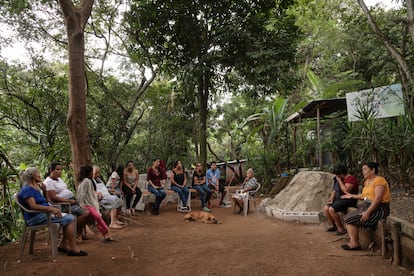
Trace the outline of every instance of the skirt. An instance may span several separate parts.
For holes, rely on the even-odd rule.
[[[368,209],[369,205],[365,204],[359,207],[357,211],[348,214],[344,216],[344,220],[346,224],[350,224],[355,226],[359,228],[362,228],[368,231],[371,230],[375,229],[376,225],[379,220],[384,219],[388,216],[390,212],[389,203],[380,203],[380,204],[374,211],[370,216],[367,221],[361,222],[360,220],[362,216],[361,214]]]

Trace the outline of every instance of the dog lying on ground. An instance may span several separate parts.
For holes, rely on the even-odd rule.
[[[218,220],[215,217],[215,216],[207,212],[202,211],[198,211],[196,212],[191,212],[187,214],[184,216],[184,220],[185,220],[189,222],[193,221],[198,222],[206,223],[211,224],[219,224]]]

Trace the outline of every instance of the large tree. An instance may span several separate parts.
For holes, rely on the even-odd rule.
[[[61,61],[73,58],[75,62],[69,61],[71,70],[69,81],[72,85],[70,97],[70,108],[66,107],[61,110],[65,115],[68,109],[67,124],[72,142],[74,170],[82,164],[89,163],[91,158],[105,167],[118,160],[123,150],[133,136],[137,129],[139,120],[146,109],[142,104],[142,96],[156,75],[148,55],[143,48],[133,51],[131,55],[128,54],[128,35],[124,32],[122,12],[128,4],[120,2],[115,4],[110,1],[100,1],[95,4],[91,1],[58,1],[54,2],[44,1],[21,1],[17,3],[8,3],[0,8],[1,13],[0,21],[8,24],[15,35],[0,40],[0,49],[9,45],[17,38],[23,41],[29,56],[51,60]],[[80,112],[76,111],[78,106],[83,106],[86,100],[86,107]],[[65,32],[62,27],[66,26],[74,30]],[[75,161],[79,153],[81,153],[80,161]],[[87,114],[88,126],[85,120],[85,111]],[[52,156],[57,156],[59,152],[54,152]],[[67,156],[58,157],[70,160]],[[83,150],[77,150],[82,144]],[[67,78],[67,73],[60,73]],[[92,3],[94,8],[90,14]],[[75,66],[81,67],[78,71]],[[77,143],[72,139],[78,139]]]
[[[81,165],[91,164],[91,157],[88,136],[86,105],[86,92],[85,69],[85,45],[84,32],[86,24],[90,16],[93,6],[94,0],[82,0],[77,6],[70,0],[59,0],[64,16],[65,20],[68,42],[69,70],[69,105],[67,117],[67,124],[72,153],[72,167],[76,176]]]
[[[213,93],[223,88],[221,81],[226,81],[226,74],[232,70],[237,70],[239,74],[245,78],[245,88],[252,84],[255,85],[256,92],[286,93],[285,89],[288,83],[292,84],[291,66],[294,58],[295,30],[293,23],[285,14],[285,10],[292,1],[239,1],[135,1],[131,7],[129,20],[132,36],[138,42],[142,42],[150,51],[155,61],[164,72],[181,80],[190,94],[195,92],[195,100],[198,111],[198,121],[196,125],[198,134],[195,140],[199,142],[200,161],[206,164],[207,154],[207,125],[209,101]]]

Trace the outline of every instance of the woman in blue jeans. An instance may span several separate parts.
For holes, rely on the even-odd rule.
[[[207,202],[209,202],[212,192],[207,186],[206,183],[206,177],[203,171],[201,163],[197,163],[196,168],[196,169],[193,174],[193,183],[192,187],[198,191],[200,195],[202,207],[203,211],[208,212],[212,211],[209,207],[205,206]]]
[[[165,187],[165,180],[167,177],[166,173],[164,169],[160,167],[160,160],[156,158],[153,162],[153,165],[149,168],[147,172],[148,190],[155,195],[156,199],[156,201],[155,205],[152,210],[154,215],[159,215],[159,208],[162,201],[166,196],[166,193],[164,189]]]
[[[188,202],[189,191],[187,185],[186,187],[187,181],[187,177],[183,166],[181,161],[175,161],[173,165],[173,169],[170,175],[171,187],[172,190],[178,193],[179,196],[182,203],[182,209],[185,210],[190,210],[189,206],[187,200]]]
[[[75,227],[76,218],[71,214],[62,214],[60,210],[49,205],[47,199],[42,195],[41,191],[46,192],[46,190],[39,173],[37,169],[33,167],[29,167],[23,172],[22,177],[23,181],[25,184],[21,189],[18,195],[18,200],[26,209],[51,212],[53,214],[51,220],[54,223],[59,223],[63,228],[63,237],[61,243],[58,248],[58,251],[65,253],[69,256],[87,256],[86,252],[79,250],[76,244],[75,237],[76,225]],[[47,213],[32,213],[24,212],[24,219],[27,225],[30,226],[45,224],[47,221]]]

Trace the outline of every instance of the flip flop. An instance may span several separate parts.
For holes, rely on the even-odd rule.
[[[343,249],[349,251],[357,251],[362,250],[361,246],[351,247],[347,244],[345,244],[341,246],[342,248]]]
[[[88,255],[87,252],[80,250],[79,252],[69,251],[68,250],[67,256],[86,256]]]
[[[102,242],[107,243],[113,242],[117,242],[118,241],[114,239],[111,237],[107,237],[109,238],[104,238],[102,241]]]
[[[68,253],[69,250],[67,249],[62,247],[58,247],[58,252],[67,253]]]

